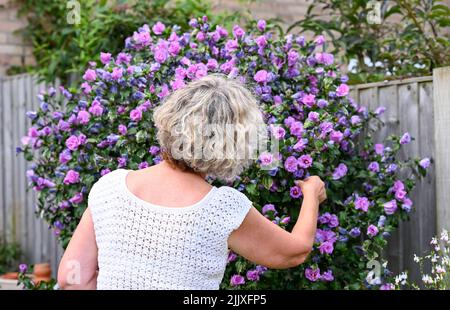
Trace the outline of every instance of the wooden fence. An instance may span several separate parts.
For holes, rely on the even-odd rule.
[[[408,131],[415,141],[403,147],[401,154],[402,159],[418,157],[429,157],[434,159],[434,147],[433,76],[396,81],[365,84],[352,87],[351,96],[359,103],[373,110],[381,106],[386,107],[386,112],[380,117],[386,125],[375,133],[374,137],[375,143],[382,143],[387,136],[393,134],[400,135]],[[429,249],[429,242],[436,233],[436,201],[435,166],[433,165],[429,168],[427,177],[418,184],[410,197],[414,203],[410,221],[401,223],[399,229],[389,237],[389,244],[385,253],[389,269],[396,273],[408,270],[413,279],[419,279],[417,264],[413,260],[413,254],[420,255]]]
[[[25,117],[26,111],[38,109],[37,93],[46,88],[44,84],[38,82],[35,77],[24,74],[8,77],[0,77],[0,121],[2,129],[0,133],[0,150],[1,154],[0,165],[0,238],[10,242],[14,241],[19,243],[24,254],[23,261],[32,264],[42,262],[50,262],[52,267],[53,275],[56,275],[57,264],[63,252],[55,237],[43,220],[36,217],[35,210],[35,193],[31,190],[27,190],[27,180],[25,174],[28,164],[21,154],[16,155],[15,148],[20,145],[20,140],[26,133],[30,125],[29,119]]]
[[[435,70],[434,77],[425,77],[382,83],[359,85],[352,87],[351,96],[360,103],[372,109],[382,105],[388,108],[382,117],[387,125],[376,133],[376,142],[381,142],[388,134],[399,134],[408,131],[416,140],[404,148],[403,157],[412,156],[431,157],[434,161],[427,177],[416,188],[412,196],[415,205],[409,222],[402,223],[399,230],[390,237],[389,246],[386,252],[390,269],[396,272],[408,269],[416,280],[418,275],[412,259],[414,253],[420,254],[429,249],[429,241],[439,228],[450,228],[450,212],[446,204],[450,199],[450,131],[450,99],[450,67]],[[26,111],[36,109],[37,103],[36,94],[45,86],[37,83],[36,79],[28,75],[0,78],[0,121],[4,130],[0,133],[0,237],[10,241],[15,240],[20,243],[25,253],[24,261],[30,263],[51,262],[54,274],[62,251],[55,238],[42,221],[34,216],[34,195],[32,191],[26,192],[27,182],[25,175],[27,165],[22,156],[15,156],[15,148],[19,143],[21,137],[25,134],[30,122],[24,117]]]

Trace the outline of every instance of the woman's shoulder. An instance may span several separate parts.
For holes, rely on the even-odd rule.
[[[251,202],[245,194],[238,190],[232,187],[228,186],[219,186],[218,189],[219,195],[225,198],[226,199],[231,199],[232,202],[236,202],[240,204],[246,204],[250,203],[251,205]]]
[[[118,185],[121,181],[121,179],[127,171],[128,170],[124,169],[119,168],[119,169],[114,170],[107,173],[98,178],[91,188],[89,195],[90,196],[92,197],[95,193],[103,191],[106,189],[110,189],[113,188]]]

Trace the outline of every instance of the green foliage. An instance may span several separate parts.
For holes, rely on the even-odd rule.
[[[288,32],[300,29],[300,32],[310,31],[316,34],[326,33],[331,39],[333,47],[333,54],[340,55],[342,63],[357,62],[349,74],[350,82],[354,84],[366,82],[373,82],[393,78],[431,75],[433,68],[450,65],[450,48],[450,8],[441,1],[431,0],[413,0],[375,1],[359,0],[353,1],[331,0],[319,0],[312,3],[305,18],[295,23],[289,28]],[[374,13],[374,8],[369,3],[380,3],[380,23],[371,23],[369,16]]]
[[[51,82],[59,77],[64,85],[70,80],[75,82],[78,78],[77,73],[83,71],[89,61],[98,60],[98,56],[101,51],[106,51],[116,54],[122,49],[125,38],[131,35],[136,29],[144,24],[152,24],[157,20],[165,23],[178,25],[184,30],[188,28],[187,22],[190,18],[207,15],[213,23],[218,21],[222,24],[228,24],[239,17],[239,14],[230,15],[226,13],[221,14],[211,13],[211,6],[208,0],[160,0],[148,1],[144,0],[124,1],[118,0],[108,1],[86,0],[80,1],[79,23],[71,25],[68,21],[72,13],[67,1],[59,0],[20,0],[21,7],[18,15],[26,17],[28,24],[22,31],[22,35],[31,41],[33,46],[33,53],[37,63],[35,67],[11,68],[10,73],[17,73],[22,70],[36,73],[44,80]],[[72,73],[72,79],[68,78]]]
[[[20,258],[22,253],[21,252],[20,246],[16,243],[9,243],[4,240],[0,238],[0,274],[2,274],[9,271],[14,271],[16,268],[18,261]]]

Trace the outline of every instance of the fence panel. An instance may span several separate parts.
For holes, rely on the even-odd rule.
[[[56,275],[57,264],[62,254],[62,250],[55,237],[42,220],[36,217],[35,210],[35,202],[36,196],[32,190],[27,190],[27,181],[25,174],[28,164],[21,155],[16,155],[16,147],[20,145],[20,138],[26,134],[30,122],[25,116],[25,112],[29,110],[36,110],[38,106],[38,101],[36,97],[40,90],[45,89],[45,85],[38,82],[36,78],[27,74],[0,78],[0,119],[3,129],[0,135],[0,167],[1,171],[0,180],[0,238],[10,242],[18,242],[24,254],[23,261],[32,264],[43,262],[50,262],[52,267],[53,275]]]
[[[381,143],[389,135],[393,134],[400,135],[405,132],[409,132],[415,140],[410,144],[404,146],[400,156],[404,159],[415,157],[427,157],[434,158],[434,152],[433,91],[432,77],[423,77],[397,81],[385,83],[375,83],[353,86],[351,96],[359,103],[373,110],[380,106],[387,107],[386,111],[381,118],[386,125],[374,134],[375,143]],[[388,259],[389,268],[394,272],[409,271],[411,278],[415,280],[419,280],[417,265],[413,260],[413,254],[421,255],[429,249],[429,242],[436,233],[436,198],[435,167],[432,165],[426,178],[418,183],[411,196],[414,203],[413,210],[411,214],[410,221],[401,223],[399,229],[389,237],[389,244],[384,256]]]

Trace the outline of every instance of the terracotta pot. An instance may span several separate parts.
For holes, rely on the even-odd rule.
[[[0,278],[4,279],[17,280],[18,278],[18,272],[10,272],[6,273],[0,276]]]
[[[47,263],[41,263],[39,264],[35,264],[34,267],[34,271],[33,273],[36,277],[41,278],[39,277],[50,278],[51,276],[51,268],[49,264]]]

